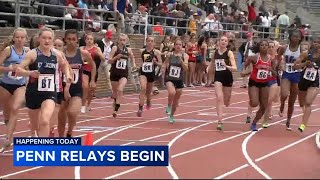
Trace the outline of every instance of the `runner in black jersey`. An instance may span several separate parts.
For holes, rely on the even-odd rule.
[[[43,137],[48,137],[50,130],[50,120],[55,108],[55,104],[57,99],[56,84],[57,69],[60,65],[62,69],[66,76],[67,81],[71,82],[71,76],[68,67],[60,53],[55,53],[53,49],[54,32],[50,29],[46,28],[39,29],[38,39],[40,46],[28,52],[24,60],[18,66],[16,72],[18,76],[29,76],[29,81],[27,85],[26,92],[26,105],[29,110],[29,115],[31,122],[32,127],[38,127],[38,136]],[[24,69],[28,66],[29,71]]]
[[[215,51],[213,52],[211,61],[208,68],[209,72],[208,73],[210,78],[209,81],[213,81],[212,75],[214,75],[214,84],[216,96],[216,107],[218,118],[218,123],[217,130],[223,130],[223,106],[224,104],[227,108],[230,104],[233,82],[233,78],[232,71],[236,71],[237,68],[233,52],[227,48],[229,41],[228,37],[222,36],[219,40],[219,44]]]
[[[184,81],[184,72],[188,70],[188,60],[189,56],[182,50],[182,41],[178,38],[174,44],[174,48],[175,50],[171,53],[169,54],[162,66],[161,72],[164,76],[168,93],[168,105],[166,109],[166,112],[169,116],[169,121],[170,123],[174,123],[174,118],[173,116],[175,112],[179,102],[179,100],[182,94],[182,89],[184,86],[183,79]]]
[[[300,91],[299,95],[301,95],[300,100],[300,106],[302,107],[303,111],[303,115],[302,122],[298,129],[302,132],[304,131],[307,124],[309,120],[309,118],[311,114],[311,106],[313,103],[319,92],[319,78],[320,56],[320,37],[316,37],[313,42],[312,44],[312,48],[308,52],[304,52],[300,54],[299,58],[297,60],[294,64],[293,68],[294,70],[299,69],[303,69],[300,79],[299,84],[299,91]]]
[[[125,47],[126,44],[128,39],[127,35],[121,33],[118,38],[117,46],[113,46],[113,47],[110,53],[110,58],[108,62],[109,63],[111,64],[110,74],[110,78],[112,87],[112,97],[114,100],[113,109],[114,107],[113,117],[116,117],[119,109],[120,108],[121,98],[123,94],[123,90],[127,82],[129,67],[129,57],[130,59],[132,64],[132,69],[136,69],[135,61],[131,48],[129,48]]]
[[[88,63],[92,68],[92,72],[91,70],[92,77],[95,77],[96,70],[95,63],[91,57],[90,53],[77,47],[78,35],[77,30],[67,30],[65,34],[65,38],[66,46],[64,52],[66,58],[72,69],[73,75],[72,83],[66,83],[65,80],[63,84],[64,88],[64,98],[62,103],[62,107],[59,116],[59,121],[58,126],[59,136],[63,138],[65,131],[66,119],[68,119],[68,128],[66,136],[68,137],[72,137],[72,133],[73,129],[76,124],[76,121],[81,109],[83,92],[83,83],[82,79],[84,62],[88,62]],[[93,79],[90,83],[90,87],[95,88],[96,85]]]
[[[140,95],[139,108],[137,114],[137,116],[141,117],[143,110],[144,103],[145,99],[145,95],[147,99],[147,104],[146,109],[149,110],[151,106],[151,94],[155,79],[156,74],[155,70],[156,66],[160,66],[162,65],[161,60],[161,52],[158,50],[154,49],[154,38],[152,37],[147,37],[147,44],[141,55],[142,60],[142,64],[140,70],[140,87],[141,85],[140,91]]]

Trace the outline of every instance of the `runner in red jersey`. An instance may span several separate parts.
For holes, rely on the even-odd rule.
[[[248,67],[251,63],[253,67],[250,75],[249,82],[249,88],[248,90],[250,102],[251,107],[256,107],[260,105],[255,117],[252,123],[251,128],[253,131],[257,131],[256,124],[259,121],[266,111],[268,103],[268,98],[269,90],[268,83],[276,73],[275,68],[276,70],[276,65],[268,53],[269,44],[267,40],[263,40],[255,46],[253,50],[256,55],[248,57],[247,61],[245,63],[245,67]]]

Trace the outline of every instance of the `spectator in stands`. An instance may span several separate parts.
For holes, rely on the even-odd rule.
[[[261,21],[261,31],[263,32],[261,37],[266,38],[270,37],[269,36],[269,32],[270,30],[272,17],[270,17],[268,12],[265,12],[261,17],[260,15]]]
[[[290,20],[287,12],[285,12],[285,13],[279,16],[277,23],[277,27],[280,29],[281,39],[284,39],[285,36],[284,35],[286,31],[286,30],[290,25]]]
[[[259,8],[259,11],[263,13],[264,14],[268,12],[266,5],[264,0],[263,0]]]
[[[296,24],[296,27],[299,28],[301,27],[302,23],[301,24],[301,19],[297,14],[295,18],[294,17],[294,22],[292,23]]]
[[[255,24],[257,15],[256,14],[255,5],[256,7],[256,2],[254,1],[250,4],[249,5],[249,1],[247,0],[248,14],[248,21],[252,23],[253,24]]]
[[[231,8],[231,13],[233,13],[240,9],[239,2],[239,0],[234,0],[233,3],[232,1],[230,5],[229,5]]]

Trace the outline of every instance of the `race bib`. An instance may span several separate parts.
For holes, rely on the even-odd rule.
[[[313,68],[307,68],[305,71],[303,78],[310,81],[315,81],[317,73],[317,70]]]
[[[40,74],[38,80],[38,91],[53,92],[54,92],[55,84],[54,79],[54,75],[52,74]]]
[[[116,68],[118,69],[122,69],[125,70],[127,65],[127,60],[123,59],[119,59],[121,60],[117,60],[116,64]]]
[[[266,80],[268,78],[269,72],[268,70],[258,69],[257,75],[257,79],[262,80]]]
[[[170,69],[168,70],[170,70],[169,75],[170,77],[179,78],[180,78],[181,67],[171,66],[170,65]]]
[[[292,73],[297,72],[293,69],[293,65],[295,65],[291,63],[287,63],[286,66],[285,71],[288,73]]]
[[[73,78],[72,83],[75,84],[78,82],[79,78],[79,69],[72,69],[73,73]],[[64,74],[64,82],[67,82],[66,77]]]
[[[226,70],[225,63],[224,59],[216,59],[215,62],[216,71],[222,71]]]
[[[153,63],[151,62],[144,62],[142,65],[142,71],[147,73],[151,73],[153,70]]]

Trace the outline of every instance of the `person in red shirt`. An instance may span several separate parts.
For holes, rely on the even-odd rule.
[[[256,2],[254,0],[251,4],[250,6],[248,1],[247,0],[248,12],[248,21],[252,23],[255,23],[257,17],[255,7]]]
[[[266,111],[268,103],[269,90],[268,83],[272,78],[272,76],[276,75],[276,65],[275,60],[271,59],[270,55],[268,54],[269,44],[268,40],[263,40],[255,46],[252,49],[256,55],[248,57],[245,63],[245,68],[252,64],[252,69],[249,80],[249,90],[248,90],[250,102],[250,107],[257,107],[259,104],[259,109],[256,114],[256,116],[253,121],[251,127],[252,131],[257,131],[256,124],[262,117]]]

